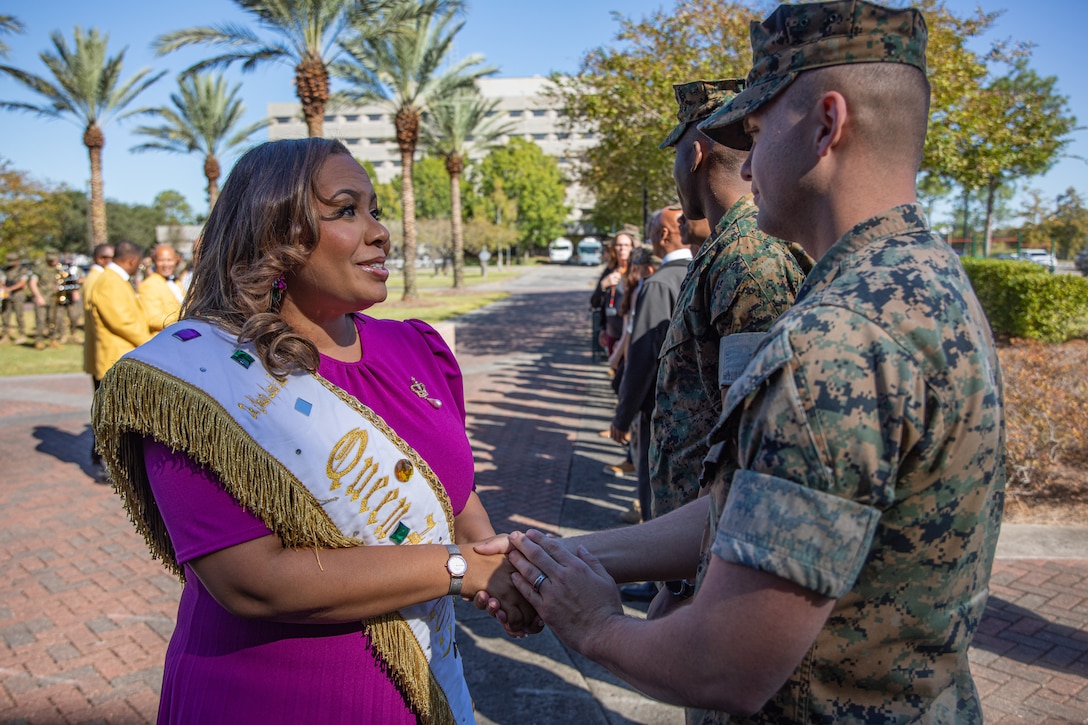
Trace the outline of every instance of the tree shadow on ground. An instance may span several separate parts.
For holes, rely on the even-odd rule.
[[[1082,677],[1088,677],[1088,637],[1082,629],[1049,621],[1035,612],[992,595],[989,600],[981,623],[972,642],[972,646],[1018,662]]]

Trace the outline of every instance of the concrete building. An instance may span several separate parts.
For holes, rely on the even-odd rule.
[[[568,187],[566,203],[571,207],[571,234],[580,234],[580,220],[592,202],[590,195],[573,181],[575,168],[581,153],[596,142],[593,130],[585,127],[569,127],[556,102],[545,94],[550,82],[546,78],[535,76],[516,78],[486,78],[479,81],[481,95],[488,100],[499,100],[495,112],[512,126],[511,132],[500,143],[512,137],[520,137],[538,144],[546,154],[556,158],[565,176],[572,181]],[[324,120],[324,136],[341,140],[358,160],[371,162],[375,167],[378,182],[385,183],[400,173],[400,152],[394,139],[393,115],[386,105],[374,104],[364,106],[328,108]],[[304,138],[307,133],[299,102],[267,104],[270,140]]]

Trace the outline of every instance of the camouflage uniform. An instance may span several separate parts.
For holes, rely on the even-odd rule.
[[[757,209],[748,195],[736,202],[716,225],[713,241],[703,246],[684,279],[660,357],[649,457],[655,519],[697,497],[702,464],[709,448],[705,437],[717,421],[722,409],[720,385],[731,383],[772,323],[791,305],[813,261],[798,245],[780,241],[759,231],[756,224]],[[719,376],[719,352],[722,338],[729,336],[724,353],[740,363],[728,365],[724,379]]]
[[[954,252],[930,230],[920,206],[899,206],[855,226],[814,266],[794,306],[774,324],[752,362],[727,393],[724,415],[710,438],[723,441],[742,468],[730,479],[716,475],[711,484],[710,536],[716,557],[776,575],[837,601],[829,619],[794,674],[757,716],[732,719],[721,713],[689,710],[689,721],[709,723],[890,722],[982,723],[981,706],[968,667],[967,648],[982,616],[1001,514],[1005,479],[1003,408],[999,368],[989,325]]]
[[[30,273],[26,266],[22,265],[17,256],[8,255],[9,268],[6,273],[6,286],[13,286],[18,284],[20,280],[25,280],[26,284],[18,290],[10,292],[0,307],[0,318],[2,318],[2,335],[16,341],[25,340],[26,328],[24,316],[25,303],[29,295],[29,281]]]

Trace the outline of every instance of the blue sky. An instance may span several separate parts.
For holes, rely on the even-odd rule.
[[[248,21],[230,0],[186,0],[182,2],[123,0],[95,3],[84,0],[56,0],[52,2],[19,3],[13,12],[27,27],[25,34],[5,36],[11,50],[7,63],[47,77],[48,73],[37,54],[52,47],[49,34],[59,30],[70,44],[74,25],[108,32],[111,55],[127,47],[124,64],[126,79],[143,67],[171,72],[139,97],[134,105],[168,106],[176,73],[209,53],[205,48],[190,49],[159,58],[149,49],[153,39],[164,32],[200,25]],[[672,7],[672,0],[553,0],[547,3],[529,3],[522,0],[470,0],[467,21],[457,43],[457,56],[478,52],[500,68],[499,76],[526,76],[575,71],[586,49],[611,44],[617,28],[611,12],[620,8],[626,16],[641,17],[661,7]],[[1005,11],[984,42],[1006,39],[1035,43],[1032,67],[1042,75],[1054,75],[1080,125],[1088,126],[1088,79],[1078,63],[1069,62],[1085,41],[1082,30],[1088,25],[1088,2],[1083,0],[945,0],[952,10],[962,15],[976,7]],[[157,152],[131,153],[129,149],[141,141],[129,132],[141,119],[112,122],[105,127],[104,178],[106,197],[123,202],[149,204],[164,188],[180,191],[196,211],[206,210],[202,162],[197,156]],[[72,122],[44,120],[30,114],[0,110],[0,156],[39,180],[88,189],[89,166],[81,129]],[[291,67],[277,63],[244,74],[232,67],[227,76],[242,85],[241,96],[247,108],[247,123],[265,116],[267,102],[294,101]],[[1088,162],[1067,157],[1046,175],[1026,181],[1022,188],[1038,188],[1050,199],[1072,186],[1088,197]],[[0,99],[40,102],[7,76],[0,77]],[[1074,132],[1068,154],[1088,158],[1088,130]]]

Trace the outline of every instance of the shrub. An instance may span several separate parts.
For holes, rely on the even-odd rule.
[[[963,263],[971,282],[996,334],[1048,342],[1060,342],[1084,336],[1088,331],[1088,279],[1066,274],[1051,274],[1041,265],[1025,261],[964,258]]]
[[[1028,341],[1019,341],[1000,346],[998,351],[1004,379],[1007,452],[1008,493],[1011,499],[1087,500],[1088,496],[1088,477],[1084,473],[1088,464],[1088,391],[1088,342],[1078,340],[1059,345],[1049,345]]]

